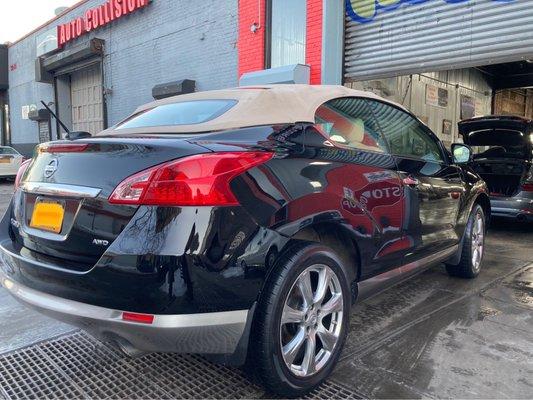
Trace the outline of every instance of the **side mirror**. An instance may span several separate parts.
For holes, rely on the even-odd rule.
[[[451,146],[453,162],[457,164],[463,164],[471,162],[473,157],[473,153],[471,147],[467,145],[460,143],[455,143]]]

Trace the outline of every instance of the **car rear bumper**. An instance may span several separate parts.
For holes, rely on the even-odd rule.
[[[12,280],[0,271],[0,283],[8,292],[20,302],[48,316],[81,328],[87,331],[102,340],[114,342],[125,351],[130,353],[141,352],[165,352],[211,354],[232,354],[236,352],[239,343],[244,336],[248,321],[252,318],[252,310],[244,310],[208,313],[175,315],[155,315],[153,323],[148,324],[125,321],[122,319],[123,311],[110,309],[70,300],[37,291]]]
[[[533,221],[533,198],[522,196],[514,196],[516,197],[498,198],[491,198],[491,216],[514,218],[520,219],[526,221]]]
[[[33,239],[27,234],[21,235],[18,221],[13,219],[13,201],[0,224],[0,270],[11,280],[33,290],[77,302],[114,310],[156,315],[182,315],[226,312],[251,309],[262,287],[268,267],[264,259],[273,248],[281,249],[288,240],[271,230],[259,227],[240,207],[164,208],[142,206],[117,238],[107,248],[95,265],[84,265],[75,260],[56,255],[46,247],[26,246]]]

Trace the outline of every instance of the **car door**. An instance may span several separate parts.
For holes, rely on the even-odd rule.
[[[317,152],[316,157],[329,164],[327,174],[327,190],[342,200],[338,206],[344,220],[350,225],[358,239],[363,266],[362,279],[400,266],[405,249],[402,241],[403,203],[402,188],[393,157],[389,153],[378,124],[365,99],[351,97],[331,100],[325,103],[317,109],[315,118],[316,123],[314,128],[327,139],[324,146]]]
[[[377,101],[369,100],[369,104],[377,119],[397,165],[406,201],[403,230],[413,249],[410,259],[417,259],[431,255],[438,251],[451,247],[459,241],[456,229],[458,213],[463,190],[461,169],[451,164],[448,155],[437,137],[422,123],[415,117],[402,109]]]

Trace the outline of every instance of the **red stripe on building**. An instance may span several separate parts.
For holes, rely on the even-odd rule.
[[[266,4],[265,0],[239,0],[239,17],[238,40],[238,68],[239,78],[245,73],[265,69],[265,14]],[[256,24],[260,27],[255,33],[251,31],[252,24]]]
[[[261,70],[265,69],[265,22],[266,0],[239,0],[239,20],[238,43],[238,72],[240,77],[245,73]],[[311,84],[321,84],[322,46],[322,34],[323,0],[307,0],[306,55],[306,63],[311,67]],[[260,28],[256,32],[252,32],[251,28],[254,23]]]
[[[311,67],[311,84],[321,84],[322,51],[322,35],[323,13],[323,0],[307,0],[307,22],[306,45],[306,63]]]

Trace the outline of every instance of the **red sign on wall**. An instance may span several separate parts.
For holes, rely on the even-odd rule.
[[[149,5],[152,0],[108,0],[103,4],[95,8],[87,10],[84,16],[75,19],[67,23],[58,26],[58,46],[61,48],[67,43],[77,38],[98,28],[105,26],[110,23]]]

